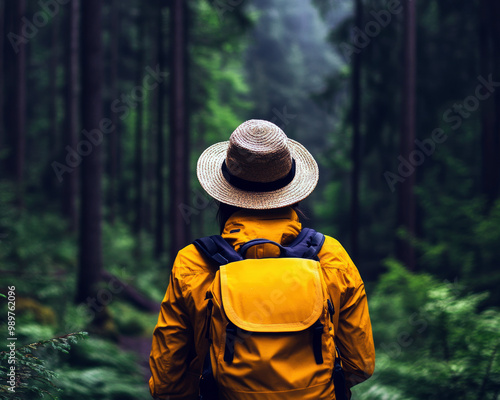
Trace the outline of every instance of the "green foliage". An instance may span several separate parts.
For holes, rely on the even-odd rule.
[[[16,373],[17,385],[14,398],[3,383],[0,389],[0,398],[26,399],[41,398],[56,398],[60,400],[71,399],[132,399],[143,398],[147,390],[143,376],[146,372],[139,368],[136,356],[120,348],[117,344],[93,335],[76,346],[69,347],[77,340],[87,336],[87,332],[78,332],[44,340],[39,339],[54,336],[55,330],[54,326],[38,324],[32,314],[20,314],[16,312],[16,329],[17,343],[30,343],[16,349]],[[137,323],[134,332],[129,326],[129,333],[124,329],[123,334],[144,334],[147,326],[154,326],[152,316],[141,315],[130,307],[116,305],[116,314],[124,311],[130,314],[120,316],[119,321],[127,321],[132,326],[130,319],[136,317],[141,321],[138,330]],[[67,326],[86,325],[76,307],[70,306],[66,316],[69,321],[62,321],[62,325]],[[8,351],[0,352],[0,367],[3,374],[8,372]]]
[[[169,271],[160,267],[164,264],[163,260],[159,261],[153,258],[153,250],[154,240],[151,234],[143,232],[138,236],[134,235],[131,228],[121,221],[115,221],[115,224],[103,223],[103,262],[104,268],[118,278],[126,283],[133,283],[133,285],[139,292],[143,293],[156,301],[160,301],[163,297],[168,279]],[[157,278],[161,275],[161,279]]]
[[[422,269],[442,278],[451,280],[459,278],[475,291],[489,291],[491,295],[487,304],[500,305],[500,292],[492,289],[500,285],[500,271],[498,267],[500,256],[500,200],[488,207],[482,196],[471,196],[474,191],[474,173],[456,156],[453,148],[445,148],[437,157],[440,166],[428,175],[427,181],[418,189],[418,193],[424,218],[423,226],[425,233],[424,238],[414,241],[420,253]],[[445,167],[452,181],[460,181],[461,185],[456,186],[443,184],[439,176]]]
[[[192,137],[191,170],[194,172],[197,159],[206,147],[216,142],[227,140],[228,136],[246,117],[255,104],[250,95],[250,85],[244,74],[244,54],[247,44],[244,34],[251,23],[240,6],[225,12],[221,12],[221,6],[216,2],[191,2],[191,13],[189,58],[190,62],[188,74],[191,78],[189,87],[190,103],[190,121]],[[204,194],[194,174],[190,185],[194,189],[189,199],[193,203],[192,216],[187,223],[196,222],[200,225],[191,226],[192,237],[197,237],[212,234],[216,228],[214,221],[214,203]]]
[[[124,335],[131,336],[138,336],[147,337],[151,336],[153,328],[156,324],[158,316],[155,314],[149,313],[145,313],[122,301],[114,301],[109,306],[111,314],[119,332]],[[164,292],[167,285],[164,285]]]
[[[0,257],[2,269],[8,277],[8,283],[17,287],[22,291],[17,293],[26,296],[35,292],[38,299],[48,300],[57,298],[62,295],[67,295],[73,281],[69,272],[74,270],[76,263],[76,249],[75,236],[68,234],[66,223],[57,214],[48,212],[38,213],[22,212],[9,204],[12,200],[9,194],[13,193],[12,185],[2,184],[0,188],[1,197],[0,202]],[[63,280],[65,284],[60,284]]]
[[[202,150],[210,143],[227,139],[227,132],[232,132],[236,126],[240,124],[242,119],[252,105],[248,98],[249,87],[241,73],[243,68],[242,54],[245,48],[245,43],[242,39],[245,30],[235,21],[236,14],[228,13],[222,18],[208,2],[199,2],[193,4],[192,17],[194,21],[192,31],[192,45],[190,49],[191,63],[189,72],[195,79],[192,84],[191,93],[193,112],[191,119],[197,146],[199,151],[194,156],[193,162]]]
[[[354,389],[355,398],[361,400],[397,399],[406,400],[429,399],[451,399],[455,400],[496,399],[500,390],[500,379],[496,371],[500,369],[499,345],[500,313],[492,308],[480,311],[487,294],[468,294],[458,282],[441,282],[426,274],[413,275],[396,262],[389,261],[388,272],[382,276],[374,292],[369,298],[371,315],[377,352],[376,372],[368,382]]]
[[[8,387],[2,382],[0,389],[0,398],[17,399],[49,398],[62,400],[69,399],[135,399],[142,398],[147,391],[142,377],[137,368],[135,356],[122,350],[117,346],[104,340],[91,338],[74,347],[69,346],[87,336],[87,332],[77,332],[54,338],[33,343],[20,347],[15,352],[16,356],[16,386],[14,395],[8,391]],[[8,372],[9,351],[0,352],[0,369],[3,374]],[[31,327],[33,333],[40,334],[35,327]],[[63,358],[59,353],[67,354]]]
[[[0,192],[0,217],[0,255],[2,270],[17,270],[18,274],[12,274],[2,281],[16,287],[16,333],[19,343],[29,343],[18,347],[16,352],[17,364],[16,376],[18,383],[14,397],[7,389],[4,378],[1,383],[0,398],[19,399],[49,398],[68,399],[135,399],[147,397],[148,390],[144,378],[145,372],[138,364],[136,356],[123,350],[114,342],[93,336],[75,346],[69,347],[76,339],[83,337],[80,332],[59,336],[59,332],[73,332],[87,329],[89,320],[85,305],[72,305],[75,290],[77,257],[75,237],[67,233],[66,225],[57,214],[48,212],[30,214],[17,211],[10,203],[12,191],[10,185],[5,185],[6,190]],[[151,239],[144,235],[141,250],[145,253],[138,264],[137,242],[130,230],[123,223],[117,222],[114,228],[105,223],[103,237],[106,268],[121,279],[160,301],[164,293],[169,271],[164,271],[165,276],[163,281],[158,278],[157,262],[150,256]],[[156,317],[136,310],[114,297],[109,305],[111,314],[122,334],[150,336]],[[0,352],[1,376],[8,372],[8,352]],[[5,301],[0,303],[0,314],[6,315]],[[6,332],[3,322],[0,331]]]
[[[6,378],[11,373],[16,386],[5,384],[5,381],[0,384],[0,398],[11,399],[32,399],[33,397],[58,399],[57,393],[61,390],[58,381],[59,375],[47,364],[54,365],[54,359],[59,359],[59,353],[68,354],[72,344],[76,344],[78,340],[85,338],[88,334],[85,332],[77,332],[29,344],[16,348],[16,342],[10,342],[10,344],[15,343],[11,350],[0,352],[0,370]],[[44,360],[50,354],[50,363]]]
[[[133,354],[123,351],[116,345],[105,340],[91,338],[73,349],[66,364],[59,367],[56,371],[59,375],[58,384],[61,388],[62,392],[60,399],[65,400],[104,399],[102,400],[135,399],[144,398],[148,390],[138,367],[136,358]]]

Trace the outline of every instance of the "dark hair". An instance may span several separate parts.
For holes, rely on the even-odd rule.
[[[222,233],[224,229],[225,224],[232,214],[238,211],[244,209],[242,208],[226,204],[221,202],[217,202],[218,206],[218,210],[216,216],[217,221],[219,225],[220,231],[220,233]]]
[[[218,206],[218,210],[216,216],[217,221],[219,225],[220,231],[221,234],[224,229],[226,223],[233,213],[245,209],[243,208],[234,206],[226,204],[221,202],[217,202]],[[299,202],[291,206],[294,211],[296,212],[300,219],[309,219],[300,207]]]

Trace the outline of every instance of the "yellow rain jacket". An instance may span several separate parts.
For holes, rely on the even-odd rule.
[[[206,310],[205,296],[215,276],[215,269],[211,266],[192,244],[179,251],[171,273],[169,285],[162,303],[157,325],[154,330],[150,360],[151,377],[149,383],[151,395],[156,399],[181,400],[198,400],[198,383],[204,358],[208,348],[208,342],[205,336]],[[318,255],[324,276],[335,308],[334,323],[336,335],[336,342],[342,356],[342,361],[348,387],[364,381],[373,374],[375,362],[375,353],[367,301],[364,285],[357,269],[344,249],[337,240],[327,236]],[[264,238],[286,245],[292,242],[301,230],[301,224],[294,210],[288,207],[279,210],[253,211],[240,211],[232,215],[226,224],[222,235],[237,251],[244,243],[257,238]],[[264,244],[251,247],[245,256],[249,258],[277,257],[280,253],[276,245]]]

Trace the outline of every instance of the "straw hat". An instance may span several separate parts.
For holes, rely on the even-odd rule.
[[[223,203],[249,209],[267,209],[278,208],[292,205],[306,198],[314,189],[317,183],[319,176],[318,166],[312,155],[299,143],[288,138],[280,128],[271,122],[260,120],[249,120],[238,126],[231,136],[229,141],[217,143],[206,149],[198,159],[197,168],[197,176],[202,186],[210,196]]]

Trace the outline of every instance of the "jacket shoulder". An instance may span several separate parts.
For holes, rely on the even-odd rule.
[[[205,272],[213,272],[209,262],[207,262],[206,258],[199,252],[195,245],[191,244],[178,251],[173,267],[172,273],[176,272],[181,275],[190,274],[200,273]]]
[[[318,255],[321,264],[323,268],[331,268],[340,270],[350,274],[358,275],[359,273],[356,267],[345,249],[338,240],[325,234],[325,241]]]

